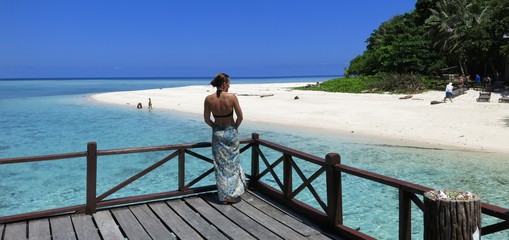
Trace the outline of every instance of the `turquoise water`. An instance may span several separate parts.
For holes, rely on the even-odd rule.
[[[188,79],[68,80],[0,81],[0,158],[29,156],[86,151],[87,142],[96,141],[99,149],[124,148],[210,141],[210,129],[202,122],[202,116],[155,109],[151,111],[134,109],[128,106],[114,106],[93,101],[89,97],[89,93],[128,90],[172,87],[197,84],[206,85],[210,79]],[[247,119],[240,129],[241,138],[249,138],[252,132],[258,132],[263,139],[322,157],[331,152],[339,152],[344,164],[437,189],[454,189],[474,192],[480,196],[483,202],[508,207],[509,162],[506,154],[463,152],[452,150],[428,149],[386,145],[383,140],[355,138],[348,135],[288,128],[251,122]],[[85,203],[85,159],[79,158],[46,162],[0,165],[0,216]],[[393,239],[397,236],[398,216],[398,190],[348,175],[343,175],[344,221],[346,225],[380,239]],[[99,158],[98,193],[103,192],[169,154],[169,152],[158,152],[130,155],[108,156]],[[171,161],[111,197],[118,197],[173,190],[176,182],[176,163]],[[327,77],[237,79],[232,83],[309,82],[324,81]],[[413,239],[422,239],[422,215],[413,205]],[[185,166],[191,176],[211,167],[189,157],[190,162]],[[319,208],[308,190],[298,195],[299,199]],[[297,159],[305,175],[309,177],[316,170],[316,166],[302,163]],[[325,202],[323,177],[313,185]],[[482,239],[493,239],[508,238],[508,232],[484,237]],[[244,168],[249,172],[248,153],[243,159]],[[200,185],[212,184],[215,179],[207,178]],[[265,149],[266,155],[278,158],[277,154]],[[197,151],[209,156],[209,149]],[[295,187],[299,182],[299,177],[294,175]],[[275,183],[269,176],[266,180],[270,183]],[[485,218],[489,223],[494,219]]]

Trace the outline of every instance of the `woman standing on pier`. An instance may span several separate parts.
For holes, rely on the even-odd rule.
[[[225,204],[230,204],[239,202],[245,188],[245,176],[240,164],[239,151],[238,129],[243,119],[242,111],[236,95],[228,92],[230,85],[230,78],[226,73],[221,73],[216,75],[210,84],[216,88],[216,92],[206,97],[204,104],[204,121],[213,129],[212,142],[212,151],[214,158],[215,173],[216,177],[219,200]],[[211,121],[211,112],[215,120]],[[236,120],[234,120],[234,112],[236,116]]]

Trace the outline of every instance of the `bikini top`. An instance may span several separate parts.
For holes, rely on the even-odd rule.
[[[233,108],[232,110],[229,114],[221,115],[217,115],[213,114],[214,118],[222,118],[229,117],[233,115]]]

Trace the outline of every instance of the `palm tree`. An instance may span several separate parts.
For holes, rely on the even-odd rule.
[[[457,59],[462,74],[466,75],[467,73],[466,65],[464,61],[465,57],[461,47],[468,35],[470,29],[478,25],[486,18],[487,12],[487,8],[482,0],[473,1],[467,0],[442,0],[437,2],[436,7],[431,9],[431,15],[426,21],[426,25],[428,34],[434,43],[433,47],[438,48],[442,53],[447,55],[450,57]]]

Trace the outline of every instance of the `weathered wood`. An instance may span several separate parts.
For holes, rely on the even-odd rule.
[[[260,98],[274,96],[274,94],[237,94],[237,96],[259,96]]]
[[[244,201],[242,201],[232,206],[243,212],[248,216],[254,220],[258,222],[267,228],[281,237],[288,239],[306,239],[305,237],[299,234],[292,229],[281,223],[277,221],[270,216],[255,208],[249,204]]]
[[[149,234],[145,231],[143,227],[138,221],[131,211],[127,208],[121,208],[117,209],[110,210],[121,227],[126,235],[128,239],[150,239]]]
[[[296,219],[301,217],[278,203],[271,203],[269,199],[262,199],[262,195],[257,195],[247,191],[243,196],[243,202],[233,205],[223,205],[217,198],[216,193],[208,193],[197,196],[165,202],[157,202],[101,210],[91,215],[78,213],[14,223],[0,224],[0,240],[13,239],[35,239],[39,240],[62,239],[157,239],[177,238],[182,239],[285,239],[330,239],[331,237],[318,230],[318,225],[305,226],[311,222]]]
[[[293,229],[304,236],[308,237],[314,235],[318,235],[322,233],[313,228],[305,224],[300,220],[298,220],[289,213],[279,208],[264,201],[250,193],[245,193],[242,198],[251,205],[275,219],[289,227]]]
[[[259,139],[257,134],[253,134],[253,138],[241,140],[241,144],[249,144],[240,151],[243,152],[251,147],[253,149],[252,162],[257,162],[252,164],[252,176],[248,176],[251,189],[260,190],[273,200],[286,203],[288,208],[305,216],[316,224],[328,225],[328,220],[324,214],[318,210],[293,198],[297,189],[293,189],[289,199],[284,199],[280,189],[276,189],[261,181],[258,173],[259,169],[257,159],[261,156],[268,166],[268,161],[261,151],[257,150],[259,146],[288,155],[292,158],[298,158],[311,163],[323,166],[326,162],[321,158],[264,140]],[[215,186],[210,185],[179,191],[173,191],[135,196],[110,199],[104,199],[122,187],[115,187],[97,198],[97,207],[104,209],[108,207],[116,207],[124,204],[129,205],[137,203],[171,198],[179,196],[188,196],[192,194],[199,194],[215,190]],[[338,164],[333,167],[334,171],[352,175],[398,188],[411,193],[410,200],[417,204],[420,209],[424,209],[419,202],[415,194],[422,194],[429,189],[422,186],[376,174],[344,165]],[[192,148],[199,148],[210,147],[211,143],[198,143],[194,144],[183,144],[177,145],[121,149],[103,150],[97,152],[97,156],[175,150],[175,154],[166,158],[171,158],[183,152],[188,152]],[[8,216],[0,216],[0,223],[9,223],[59,215],[74,212],[85,213],[85,204]],[[484,214],[506,221],[486,226],[482,229],[485,235],[509,229],[507,222],[509,218],[507,214],[508,209],[482,203],[482,210]],[[5,164],[51,160],[80,157],[86,156],[87,152],[76,153],[35,157],[0,159],[0,164]],[[366,239],[368,236],[342,225],[336,225],[334,234],[345,236],[349,238]],[[124,186],[157,167],[153,165],[153,168],[147,169],[120,184]],[[275,177],[282,190],[283,187],[273,168],[285,158],[283,157],[267,167]],[[4,237],[12,232],[6,225],[0,225],[0,229]],[[116,226],[117,230],[122,231],[121,236],[125,230],[122,226]],[[322,205],[322,201],[310,190],[317,201]],[[306,185],[313,181],[304,177]],[[240,204],[232,207],[240,211]],[[116,222],[112,219],[111,226],[115,226]],[[269,170],[265,170],[261,175],[267,174]],[[25,236],[28,227],[25,222]],[[183,186],[187,189],[192,184]],[[469,209],[464,209],[466,216]],[[183,174],[178,177],[186,179]],[[340,209],[335,212],[341,214]],[[411,221],[405,216],[406,221]],[[263,223],[271,223],[270,220]],[[268,224],[273,230],[272,225]],[[170,232],[172,231],[165,225]]]
[[[320,226],[311,220],[298,213],[291,210],[290,208],[279,202],[273,201],[266,196],[260,195],[253,192],[247,192],[242,196],[243,200],[247,202],[251,205],[268,215],[273,217],[277,220],[288,226],[304,236],[308,239],[314,239],[318,240],[325,239],[331,239],[330,235],[334,235],[329,232],[322,226]]]
[[[293,187],[292,163],[292,161],[293,161],[291,156],[287,154],[284,154],[283,167],[283,187],[282,189],[285,200],[289,200],[292,193]]]
[[[399,189],[399,223],[399,239],[406,239],[410,240],[411,238],[411,193],[408,192],[403,190],[404,189]]]
[[[26,239],[27,234],[26,231],[26,222],[18,222],[14,223],[6,224],[5,227],[4,238],[2,239],[9,240],[15,240]]]
[[[176,212],[187,222],[192,226],[199,232],[207,239],[228,239],[224,235],[217,230],[217,228],[212,227],[207,221],[202,218],[181,200],[174,200],[170,201],[167,201],[167,204]]]
[[[129,207],[138,220],[143,226],[150,236],[154,239],[176,239],[171,233],[161,222],[157,217],[150,209],[147,205],[143,204],[144,205],[137,205]]]
[[[262,225],[250,218],[245,215],[237,209],[231,205],[225,205],[220,202],[215,194],[207,194],[202,196],[208,203],[219,211],[234,222],[236,223],[248,232],[255,235],[259,239],[282,239],[274,233],[269,230]]]
[[[481,210],[479,198],[474,194],[470,194],[468,198],[447,197],[447,192],[439,194],[446,197],[437,197],[436,192],[432,191],[428,192],[424,193],[424,239],[435,240],[448,239],[446,240],[463,239],[475,239],[473,235],[477,235],[480,239],[481,219]],[[455,196],[457,193],[461,194],[463,193],[454,191]]]
[[[104,239],[118,240],[125,239],[118,226],[114,220],[110,212],[106,210],[104,210],[93,214],[93,216],[98,227],[100,232]]]
[[[235,239],[256,239],[243,229],[237,225],[237,223],[230,220],[223,215],[215,209],[209,205],[202,199],[198,197],[185,198],[185,201],[189,204],[202,216],[210,222],[215,226],[222,232],[227,235],[228,238]]]
[[[75,230],[78,239],[96,240],[100,240],[101,239],[99,235],[98,231],[92,219],[91,215],[82,214],[78,214],[76,215],[72,215],[72,220]]]
[[[50,217],[50,222],[52,234],[53,239],[76,239],[75,233],[73,228],[71,219],[70,215],[63,215],[65,216]]]
[[[149,206],[161,219],[179,239],[204,239],[190,226],[174,211],[163,202],[157,202],[155,203],[150,203]]]
[[[479,92],[479,96],[476,100],[478,101],[476,102],[490,102],[491,92]]]
[[[34,239],[35,240],[49,240],[51,239],[50,226],[48,219],[38,219],[34,220],[30,220],[29,223],[28,232],[29,230],[29,235],[28,235],[30,240]]]
[[[91,214],[96,212],[97,204],[96,194],[97,180],[97,142],[89,142],[87,145],[87,170],[86,175],[87,173],[86,200],[86,213]]]
[[[342,188],[341,173],[335,170],[333,166],[341,163],[341,159],[339,154],[335,153],[330,153],[325,156],[326,166],[327,202],[327,208],[326,212],[328,216],[331,227],[339,224],[343,224],[342,207]]]

